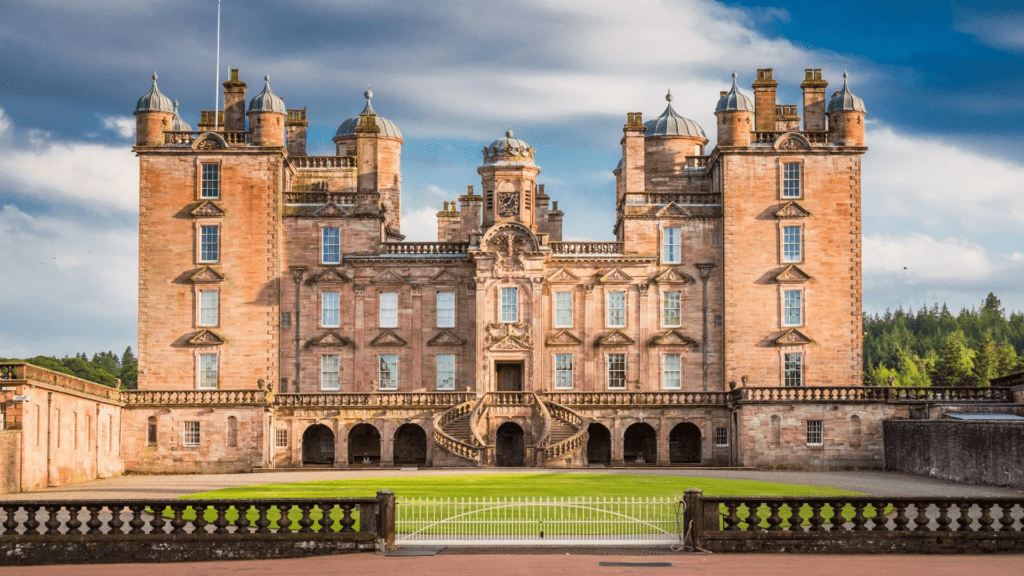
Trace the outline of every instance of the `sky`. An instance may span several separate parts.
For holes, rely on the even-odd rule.
[[[851,91],[864,99],[868,111],[862,181],[864,309],[869,313],[945,302],[952,311],[978,306],[993,291],[1008,310],[1024,310],[1024,51],[1024,10],[1019,3],[881,2],[641,0],[615,1],[525,0],[520,2],[371,0],[223,1],[220,81],[229,67],[239,68],[252,96],[261,89],[264,74],[290,108],[308,108],[310,154],[333,154],[330,140],[338,124],[362,110],[365,87],[372,87],[376,112],[396,123],[403,133],[403,229],[409,240],[436,240],[435,211],[476,183],[482,147],[511,129],[534,147],[546,191],[565,213],[565,239],[612,240],[615,165],[626,111],[642,111],[646,120],[664,111],[666,90],[673,90],[675,110],[704,127],[714,146],[714,105],[735,71],[747,96],[757,68],[772,67],[779,84],[778,103],[799,103],[804,68],[821,68],[833,92],[849,70]],[[136,347],[138,163],[133,154],[135,101],[148,90],[155,70],[163,93],[179,101],[183,118],[195,127],[200,111],[215,105],[216,0],[0,0],[0,322],[0,357],[60,356]]]

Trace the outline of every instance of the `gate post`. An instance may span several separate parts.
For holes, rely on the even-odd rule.
[[[379,514],[377,526],[378,549],[387,552],[395,549],[396,521],[396,504],[394,491],[388,490],[382,490],[377,493],[379,510]]]
[[[704,519],[702,498],[703,490],[696,488],[692,488],[685,491],[683,499],[685,505],[685,509],[683,517],[683,532],[689,536],[688,543],[684,540],[684,545],[688,545],[696,548],[704,548],[704,527],[703,523]]]

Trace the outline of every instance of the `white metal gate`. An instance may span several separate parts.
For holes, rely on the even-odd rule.
[[[667,498],[622,498],[577,497],[573,498],[483,498],[437,499],[398,498],[396,504],[396,536],[398,544],[447,545],[656,545],[677,543],[681,511],[674,500]]]

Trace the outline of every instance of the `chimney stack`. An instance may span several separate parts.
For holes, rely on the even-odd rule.
[[[772,79],[772,69],[757,69],[757,78],[752,85],[755,95],[755,131],[773,132],[776,128],[776,119],[775,114],[777,81]]]
[[[246,105],[246,92],[247,84],[239,79],[239,70],[232,68],[230,72],[230,78],[223,83],[224,91],[224,123],[221,128],[226,131],[245,131]]]
[[[804,131],[826,131],[825,97],[828,84],[821,76],[821,69],[805,69],[805,79],[801,85],[803,94]]]

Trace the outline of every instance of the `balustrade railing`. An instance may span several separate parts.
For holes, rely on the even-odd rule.
[[[343,156],[292,156],[290,159],[293,166],[297,169],[329,169],[352,168],[356,166],[355,157]]]
[[[393,255],[450,255],[454,254],[463,255],[467,254],[469,243],[465,242],[398,242],[396,243],[385,243],[386,250],[386,254]]]
[[[780,136],[791,133],[797,133],[807,139],[810,144],[816,146],[829,144],[831,135],[829,132],[819,131],[756,131],[751,133],[753,134],[755,143],[773,145]]]
[[[464,403],[475,398],[474,393],[464,392],[426,392],[422,393],[317,393],[275,394],[274,405],[280,407],[447,407]]]
[[[531,406],[535,400],[534,394],[526,392],[488,392],[486,399],[486,404],[490,406]]]
[[[740,388],[735,391],[738,395],[738,400],[749,402],[809,401],[884,401],[889,398],[888,391],[892,388],[856,387],[824,387],[809,386],[805,387],[750,387]]]
[[[721,206],[721,194],[713,193],[686,193],[664,192],[627,193],[621,202],[626,206],[663,206],[674,202],[678,205],[697,206]]]
[[[323,205],[328,203],[332,203],[340,205],[354,205],[359,203],[359,194],[355,193],[333,192],[302,192],[292,191],[284,193],[285,204],[296,204]]]
[[[562,405],[584,407],[607,406],[654,406],[677,405],[725,405],[729,393],[721,392],[553,392],[549,391],[544,396],[550,400]]]
[[[170,391],[134,390],[121,392],[120,399],[126,406],[158,405],[187,405],[196,406],[219,405],[253,405],[266,403],[267,393],[262,390],[184,390]]]
[[[624,255],[624,242],[550,242],[549,245],[554,255],[583,256],[607,256]]]
[[[686,169],[702,169],[707,167],[710,156],[690,156],[685,158],[682,167]]]
[[[165,131],[164,136],[165,144],[176,145],[192,145],[199,136],[205,133],[200,131]],[[220,131],[215,133],[224,139],[228,146],[233,147],[245,146],[249,141],[251,133],[247,131]]]
[[[588,420],[578,413],[566,407],[550,401],[546,401],[541,403],[546,407],[551,417],[576,427],[576,432],[571,436],[559,442],[545,446],[542,451],[545,462],[569,456],[585,446],[589,437],[588,428]]]
[[[918,401],[978,401],[1013,402],[1012,389],[1001,387],[924,387],[922,388],[886,388],[889,392],[889,398],[893,400]]]
[[[433,422],[432,439],[437,445],[454,454],[476,463],[480,465],[485,449],[481,446],[474,446],[461,441],[444,431],[445,426],[460,418],[472,415],[476,401],[470,399],[445,411],[434,417]]]

